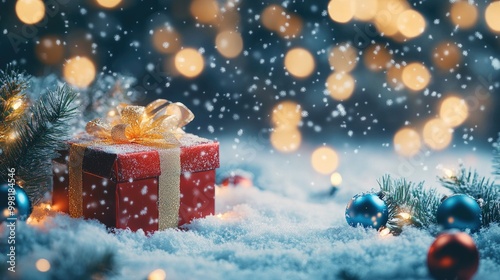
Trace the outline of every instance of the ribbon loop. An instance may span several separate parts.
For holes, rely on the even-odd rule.
[[[100,119],[96,119],[89,122],[86,127],[86,131],[90,134],[103,139],[107,139],[118,143],[129,142],[146,144],[150,143],[153,145],[175,146],[179,145],[178,139],[184,132],[182,128],[194,119],[194,114],[183,104],[179,102],[174,103],[164,99],[158,99],[145,106],[137,106],[120,104],[117,108],[120,118],[118,121],[111,124]]]
[[[86,128],[87,133],[88,133],[97,137],[102,138],[106,138],[110,137],[110,132],[112,128],[112,126],[108,123],[99,118],[91,121],[87,123]]]
[[[114,126],[113,126],[111,130],[111,139],[115,142],[120,143],[124,143],[131,142],[127,136],[127,128],[131,128],[129,124],[119,124]]]

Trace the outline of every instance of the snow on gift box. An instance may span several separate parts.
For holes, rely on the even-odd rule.
[[[215,201],[215,169],[219,167],[219,144],[215,141],[184,133],[181,128],[195,117],[183,104],[160,99],[145,107],[125,105],[119,107],[120,118],[107,123],[98,119],[87,124],[88,135],[69,141],[69,150],[54,162],[54,175],[53,204],[56,209],[69,213],[72,217],[81,217],[98,220],[109,227],[135,230],[142,229],[147,232],[179,226],[188,223],[193,219],[207,216],[214,213]]]

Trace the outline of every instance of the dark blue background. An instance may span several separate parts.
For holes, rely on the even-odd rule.
[[[339,103],[324,95],[324,83],[331,71],[325,53],[316,53],[348,40],[362,51],[373,41],[388,45],[390,49],[400,52],[393,56],[400,61],[423,61],[432,71],[432,80],[428,88],[439,93],[455,92],[466,97],[479,89],[490,91],[491,97],[480,102],[485,106],[485,111],[475,110],[472,117],[454,133],[455,144],[463,145],[462,130],[475,138],[468,145],[479,146],[488,144],[487,139],[496,136],[500,128],[500,107],[498,87],[500,71],[493,71],[490,58],[499,57],[500,39],[486,28],[483,14],[487,1],[479,1],[479,21],[473,29],[457,31],[446,15],[451,4],[447,1],[411,1],[413,8],[425,15],[427,26],[425,33],[407,43],[400,43],[376,33],[372,24],[358,21],[342,24],[334,23],[325,12],[328,0],[310,1],[289,1],[288,10],[300,15],[305,22],[301,38],[286,40],[264,28],[254,17],[272,2],[280,5],[280,1],[241,1],[239,30],[243,35],[244,49],[250,53],[228,61],[217,53],[213,43],[218,30],[212,27],[198,27],[189,12],[190,1],[157,0],[153,1],[125,1],[117,10],[105,10],[95,5],[93,1],[73,1],[61,0],[45,1],[54,14],[30,29],[18,20],[14,11],[15,1],[2,1],[0,8],[0,66],[14,61],[29,73],[38,76],[61,72],[61,66],[45,66],[37,59],[34,50],[37,40],[44,35],[52,34],[60,37],[67,43],[65,59],[75,55],[88,55],[95,61],[100,71],[121,73],[137,77],[139,90],[143,91],[147,82],[160,89],[160,94],[150,90],[143,97],[142,103],[161,97],[186,103],[198,116],[187,129],[208,136],[208,125],[214,125],[216,137],[227,135],[234,136],[240,127],[251,134],[271,128],[269,116],[273,106],[283,99],[296,100],[308,113],[301,131],[306,142],[328,142],[335,136],[349,141],[390,143],[395,132],[408,121],[417,126],[437,114],[439,99],[422,93],[396,92],[383,87],[386,75],[369,71],[360,60],[353,74],[357,82],[354,97],[342,103],[347,112],[347,116],[332,118],[331,113]],[[192,79],[173,77],[162,69],[165,57],[152,48],[150,30],[168,21],[182,35],[184,47],[205,48],[205,70],[199,77]],[[453,74],[432,70],[432,49],[444,39],[459,42],[468,53],[457,72],[463,76],[459,82]],[[283,56],[288,49],[299,46],[307,48],[315,55],[316,67],[315,73],[303,81],[287,75],[283,67]],[[26,40],[15,48],[4,31],[22,35]],[[403,102],[387,106],[387,99],[395,100],[399,97],[406,98]],[[323,128],[319,133],[307,125],[308,121]],[[156,67],[152,74],[145,69],[150,62]],[[85,33],[92,33],[92,42],[84,39]],[[208,111],[205,105],[209,101],[214,107],[213,111]],[[129,32],[125,35],[117,29],[117,25]],[[248,92],[251,85],[256,85],[259,90]],[[117,43],[112,37],[119,33],[121,38]],[[232,120],[233,113],[239,113],[239,120]],[[140,47],[130,46],[133,41],[140,42]],[[101,31],[108,33],[104,39],[98,35]],[[98,44],[92,54],[91,42]],[[85,7],[87,14],[81,15],[80,9]],[[317,35],[310,35],[313,28],[318,30]],[[349,130],[353,132],[353,138],[346,137]],[[219,69],[222,65],[227,69],[223,74]],[[216,68],[210,68],[209,62],[217,64]],[[199,105],[192,104],[194,99],[199,99]],[[55,8],[49,3],[62,3]],[[98,17],[101,12],[106,14],[105,18]],[[433,24],[435,19],[441,19],[439,24]],[[93,29],[88,28],[89,23],[95,24]],[[277,57],[274,63],[269,62],[272,57]],[[477,31],[482,35],[482,39],[477,38]],[[268,78],[272,85],[265,85]],[[265,64],[258,63],[263,57]],[[285,90],[286,96],[278,95]],[[303,87],[307,88],[305,92],[299,91]],[[219,116],[224,106],[226,111]],[[311,8],[313,2],[317,9]]]

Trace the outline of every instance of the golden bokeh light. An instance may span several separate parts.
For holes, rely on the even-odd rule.
[[[331,49],[329,53],[328,59],[330,64],[334,71],[339,72],[349,72],[353,70],[357,64],[358,57],[357,54],[357,49],[348,43],[344,43]]]
[[[354,0],[354,18],[358,20],[367,21],[368,21],[374,18],[377,12],[378,4],[378,0]]]
[[[233,58],[238,56],[241,52],[243,48],[243,41],[242,37],[240,33],[235,31],[224,31],[219,33],[216,37],[216,47],[218,52],[222,55],[227,58]]]
[[[277,18],[279,27],[277,31],[280,36],[284,38],[295,38],[300,35],[301,32],[303,28],[303,23],[301,18],[297,15],[289,13],[285,14],[287,15],[283,15]]]
[[[418,153],[421,148],[421,140],[418,132],[413,129],[407,128],[401,128],[395,135],[393,141],[395,150],[398,154],[403,156],[410,157]]]
[[[94,64],[89,58],[85,57],[76,56],[68,60],[63,67],[63,75],[66,81],[70,84],[80,88],[84,88],[88,86],[95,78],[96,74],[96,69]]]
[[[450,70],[456,67],[460,63],[461,59],[461,55],[460,50],[454,43],[448,42],[440,42],[436,47],[433,53],[433,62],[439,69],[444,70]]]
[[[465,29],[473,27],[476,24],[478,16],[478,11],[476,5],[472,4],[467,1],[461,1],[452,3],[450,11],[450,18],[453,24],[461,28]]]
[[[60,39],[54,36],[47,36],[40,39],[39,43],[36,45],[35,49],[36,55],[39,60],[45,64],[51,65],[56,64],[62,61],[64,56],[64,48]]]
[[[45,272],[49,271],[51,266],[49,261],[45,259],[41,258],[36,261],[35,265],[38,271],[39,270],[41,272]]]
[[[374,24],[378,31],[386,36],[393,36],[397,35],[399,31],[398,26],[398,19],[400,14],[409,9],[408,1],[404,0],[378,0],[378,9],[374,19]]]
[[[123,0],[96,0],[97,3],[101,6],[105,8],[114,8],[119,5],[122,1]]]
[[[336,172],[330,176],[330,181],[332,186],[340,186],[342,184],[343,180],[343,179],[340,173]]]
[[[345,23],[351,20],[354,16],[355,9],[355,5],[354,1],[350,0],[331,0],[328,5],[328,13],[331,19],[334,21],[341,23]]]
[[[454,96],[450,96],[443,100],[440,107],[439,116],[447,125],[451,127],[455,127],[461,125],[467,118],[469,114],[467,105],[464,99]]]
[[[384,14],[378,13],[375,18],[374,22],[376,27],[379,32],[385,36],[393,36],[397,34],[398,34],[397,16],[393,16],[387,17],[387,14]]]
[[[322,174],[329,174],[335,171],[339,164],[339,158],[335,150],[329,147],[320,147],[315,150],[312,154],[311,159],[311,163],[314,170]]]
[[[192,15],[197,21],[201,23],[208,24],[215,23],[217,20],[219,12],[219,6],[217,0],[192,0],[190,7],[190,11]]]
[[[24,23],[29,24],[35,24],[39,22],[44,18],[45,14],[45,9],[46,11],[45,4],[40,0],[17,0],[15,7],[16,14],[19,19]]]
[[[385,11],[390,13],[394,15],[398,15],[407,10],[411,8],[407,0],[378,0],[378,12],[383,12]]]
[[[154,30],[152,40],[153,46],[158,52],[168,54],[177,52],[181,47],[182,42],[180,34],[172,28],[168,27],[159,27]]]
[[[276,127],[272,132],[270,138],[271,143],[274,148],[279,151],[285,153],[296,151],[300,146],[302,138],[301,133],[298,128],[292,127]]]
[[[147,280],[165,280],[167,275],[166,276],[166,272],[162,269],[157,269],[149,273]]]
[[[348,73],[332,73],[327,79],[326,83],[326,87],[329,92],[330,96],[334,99],[340,101],[344,101],[348,99],[352,96],[355,86],[355,81],[353,77]]]
[[[421,35],[424,31],[426,27],[426,23],[424,17],[418,12],[414,10],[407,10],[399,14],[397,21],[398,31],[403,35],[408,38],[413,38]]]
[[[500,32],[500,2],[496,1],[491,3],[487,6],[487,7],[485,11],[485,20],[488,26],[492,31],[496,32]]]
[[[241,19],[240,15],[236,8],[232,7],[233,8],[227,8],[226,6],[225,10],[221,11],[218,22],[217,27],[219,31],[230,30],[234,31],[237,30]]]
[[[181,50],[176,54],[175,59],[175,67],[177,71],[181,74],[186,77],[191,78],[198,76],[202,72],[204,68],[204,61],[203,57],[197,50],[190,48],[185,49]]]
[[[423,64],[416,62],[411,63],[404,67],[402,74],[402,80],[405,86],[415,91],[419,91],[427,87],[430,81],[431,77],[430,73],[426,67]]]
[[[423,139],[425,144],[432,149],[437,150],[441,150],[449,146],[452,140],[453,134],[452,136],[452,131],[444,121],[440,118],[436,118],[428,121],[425,125],[423,131]]]
[[[274,31],[278,31],[280,27],[280,22],[276,19],[278,19],[284,16],[285,12],[284,10],[281,6],[273,4],[268,6],[262,11],[261,16],[261,20],[264,26],[268,29]]]
[[[301,48],[295,48],[288,51],[285,57],[284,63],[285,67],[290,74],[298,78],[305,78],[312,74],[314,70],[315,66],[315,62],[313,57],[309,51],[305,49]]]
[[[302,111],[301,106],[297,103],[290,101],[283,101],[276,105],[273,109],[271,119],[272,124],[277,127],[294,127],[298,126],[302,119]]]
[[[278,5],[273,4],[266,7],[262,12],[261,16],[261,20],[264,26],[269,30],[274,31],[282,37],[287,39],[292,38],[296,38],[302,32],[303,26],[303,22],[300,16],[296,14],[289,12],[282,7]]]
[[[386,69],[391,65],[392,55],[385,47],[379,44],[373,44],[367,48],[364,52],[364,62],[367,68],[373,71],[380,71]]]
[[[386,79],[390,86],[395,90],[400,90],[404,88],[405,86],[402,79],[403,69],[403,67],[399,64],[395,64],[388,68],[386,75]]]

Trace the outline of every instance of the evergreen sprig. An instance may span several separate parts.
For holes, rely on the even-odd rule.
[[[466,194],[471,196],[480,202],[482,210],[482,225],[487,226],[491,223],[500,223],[500,185],[497,185],[491,180],[481,176],[475,171],[465,169],[462,166],[457,175],[449,177],[443,177],[439,179],[442,185],[446,188],[450,190],[455,194]]]
[[[0,143],[5,141],[12,126],[12,124],[21,118],[24,112],[26,98],[25,91],[27,89],[29,81],[29,77],[23,73],[9,67],[4,71],[0,69]]]
[[[57,150],[63,149],[63,142],[67,136],[69,129],[68,124],[70,119],[77,115],[77,106],[74,102],[77,96],[67,85],[58,88],[54,91],[49,91],[40,98],[21,119],[13,123],[12,131],[16,134],[15,140],[6,142],[2,144],[3,153],[0,162],[0,166],[1,170],[7,170],[7,168],[15,168],[17,178],[25,182],[24,188],[34,205],[38,203],[46,192],[50,189],[52,173],[50,160],[57,156]],[[7,181],[5,177],[6,172],[0,172],[2,181]]]
[[[438,193],[436,189],[426,189],[423,182],[417,183],[410,182],[404,179],[393,179],[387,175],[382,178],[379,182],[380,190],[382,199],[386,202],[389,212],[389,218],[387,226],[393,233],[401,233],[403,225],[413,225],[419,227],[428,227],[436,222],[436,218],[435,214],[441,201],[441,197]]]

